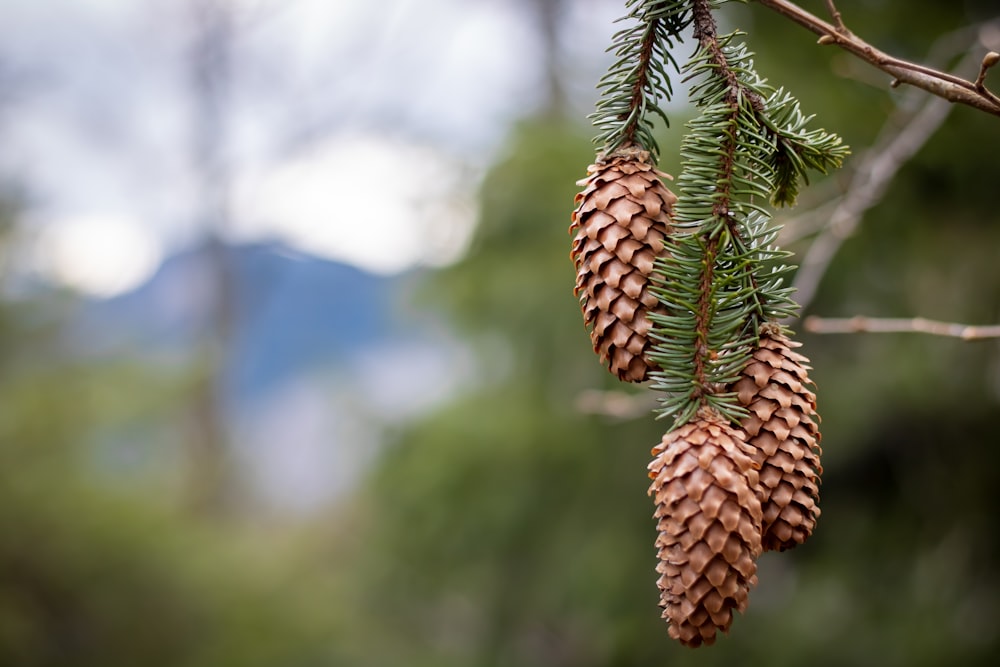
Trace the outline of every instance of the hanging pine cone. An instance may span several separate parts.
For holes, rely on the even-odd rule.
[[[571,255],[577,270],[575,289],[595,351],[620,380],[639,383],[646,379],[651,366],[645,355],[651,343],[648,337],[651,325],[648,315],[658,309],[658,300],[649,287],[655,259],[663,253],[676,197],[666,188],[661,179],[671,178],[650,165],[648,152],[633,146],[619,150],[588,168],[588,177],[577,184],[586,186],[576,197],[577,207],[572,216],[571,233],[575,232]]]
[[[743,433],[733,428],[715,412],[703,409],[693,421],[667,433],[653,449],[654,460],[649,466],[649,475],[653,480],[648,493],[655,498],[658,535],[657,539],[660,605],[669,624],[669,635],[690,647],[714,643],[717,631],[727,632],[733,620],[733,610],[745,611],[750,588],[756,584],[756,559],[761,551],[761,506],[755,491],[758,484],[758,475]]]
[[[815,394],[809,390],[808,359],[792,349],[801,345],[790,340],[777,325],[768,324],[761,327],[759,346],[735,387],[740,403],[751,412],[741,423],[754,450],[754,461],[761,465],[759,474],[763,517],[763,549],[783,551],[802,543],[811,535],[820,512],[818,487],[821,473],[818,422]]]

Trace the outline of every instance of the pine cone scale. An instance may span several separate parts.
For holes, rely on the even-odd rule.
[[[759,482],[750,447],[744,442],[744,436],[711,411],[703,411],[698,418],[666,434],[653,450],[654,458],[648,469],[652,480],[649,492],[656,502],[658,564],[660,599],[670,636],[691,647],[713,643],[719,630],[728,631],[733,619],[733,610],[741,611],[746,608],[750,588],[756,583],[756,558],[761,550],[762,510],[754,490]]]
[[[574,234],[571,255],[577,270],[575,289],[594,350],[614,374],[624,381],[639,382],[646,380],[653,367],[647,356],[651,343],[648,336],[651,325],[647,314],[661,310],[658,300],[651,290],[651,279],[657,257],[664,255],[675,197],[662,183],[666,175],[656,171],[650,162],[648,153],[629,146],[602,159],[588,169],[589,177],[579,183],[585,187],[575,198],[577,207],[573,214],[569,232]]]
[[[820,452],[815,395],[808,387],[807,359],[793,350],[796,345],[776,327],[767,324],[762,330],[757,349],[733,388],[741,404],[749,410],[749,415],[740,422],[754,450],[753,459],[760,465],[759,478],[763,517],[762,549],[783,551],[804,542],[813,531],[820,512],[818,505],[818,489],[822,468],[819,461]]]

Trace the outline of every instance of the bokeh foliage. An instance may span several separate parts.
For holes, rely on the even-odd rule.
[[[69,294],[48,293],[41,297],[0,300],[0,664],[20,667],[138,665],[178,667],[324,665],[335,659],[340,610],[323,602],[338,595],[330,576],[336,559],[322,545],[306,549],[295,530],[280,535],[240,522],[197,516],[185,510],[183,472],[176,426],[184,417],[181,406],[199,374],[196,368],[158,369],[136,359],[82,359],[62,326],[76,302]]]
[[[395,641],[392,650],[421,664],[490,665],[637,665],[660,661],[718,664],[911,665],[990,664],[1000,645],[1000,620],[996,489],[1000,479],[995,423],[1000,405],[1000,349],[995,342],[972,343],[913,335],[800,336],[814,365],[825,438],[823,516],[811,542],[787,554],[765,554],[749,610],[717,645],[694,654],[670,642],[657,616],[651,507],[645,496],[645,457],[665,425],[645,417],[625,422],[574,411],[574,398],[591,388],[611,387],[588,348],[573,296],[564,225],[574,190],[569,184],[585,172],[583,133],[570,123],[541,120],[518,127],[504,156],[483,183],[479,236],[466,259],[430,280],[427,298],[483,343],[482,387],[404,433],[384,457],[371,485],[369,593],[377,601],[371,615]],[[995,118],[957,108],[936,137],[906,168],[834,262],[809,312],[827,315],[923,316],[982,323],[1000,318],[1000,225],[990,195],[1000,130]],[[868,145],[906,91],[892,91],[878,73],[859,81],[843,54],[817,47],[809,35],[750,7],[728,16],[748,28],[761,70],[796,93],[821,122],[856,147]],[[985,14],[980,6],[882,3],[842,8],[852,27],[871,40],[910,58],[922,58],[935,38]],[[673,172],[678,136],[662,134],[663,168]],[[834,175],[818,191],[834,194],[847,177]],[[393,664],[373,651],[372,664]]]

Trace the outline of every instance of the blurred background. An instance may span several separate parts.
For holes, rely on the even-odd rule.
[[[646,462],[665,425],[652,420],[648,390],[620,387],[593,356],[574,296],[567,229],[577,186],[594,154],[587,122],[622,2],[615,0],[0,0],[0,666],[574,666],[671,664],[866,665],[992,665],[1000,654],[1000,343],[905,334],[818,335],[797,331],[814,366],[824,433],[823,513],[813,539],[793,552],[763,555],[749,610],[715,646],[693,652],[670,641],[659,615]],[[778,215],[787,246],[809,260],[799,279],[806,315],[924,317],[979,324],[1000,322],[1000,219],[997,212],[999,119],[890,85],[887,77],[753,3],[721,11],[722,29],[746,29],[762,75],[796,93],[817,124],[841,134],[854,152],[843,171],[815,182],[796,209]],[[842,1],[847,26],[885,51],[974,78],[984,52],[1000,49],[1000,12],[994,0]],[[663,170],[676,173],[680,130],[691,113],[679,91],[661,140]],[[801,4],[822,16],[819,0]]]

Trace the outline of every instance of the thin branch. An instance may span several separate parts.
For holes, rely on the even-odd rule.
[[[911,88],[908,95],[897,100],[898,111],[886,121],[874,145],[862,155],[853,170],[850,181],[840,194],[796,216],[784,219],[779,244],[786,245],[804,237],[816,235],[810,250],[806,252],[795,280],[796,299],[804,310],[814,297],[819,283],[840,246],[855,230],[865,212],[878,204],[895,175],[934,133],[952,107],[940,98],[921,95],[919,89]],[[981,34],[991,23],[963,28],[944,35],[934,43],[928,55],[929,62],[950,60],[958,53],[965,52],[958,68],[971,67],[977,58],[967,47],[971,34]],[[906,112],[916,105],[920,105],[915,112]]]
[[[1000,325],[983,326],[941,322],[922,318],[905,319],[856,317],[848,318],[827,318],[812,316],[805,318],[804,328],[807,332],[822,334],[883,333],[922,333],[957,338],[968,341],[984,340],[1000,338]],[[655,408],[657,402],[653,392],[635,393],[616,390],[600,390],[593,389],[581,391],[576,397],[574,407],[579,413],[621,420],[631,420],[646,417],[651,409]]]
[[[720,75],[726,79],[729,90],[726,99],[729,110],[728,129],[724,131],[719,150],[719,164],[717,170],[717,188],[712,209],[713,219],[724,221],[728,227],[732,220],[729,214],[732,204],[732,187],[737,143],[735,131],[731,129],[736,122],[739,112],[738,94],[742,88],[718,42],[715,23],[708,0],[694,0],[692,4],[694,35],[703,49],[708,52]],[[697,346],[694,368],[694,378],[697,385],[695,396],[706,406],[704,395],[712,392],[706,374],[706,362],[716,351],[711,350],[708,342],[713,316],[713,278],[720,247],[721,234],[712,234],[706,241],[700,294],[696,316]]]
[[[830,263],[844,241],[854,233],[865,212],[880,202],[889,185],[902,166],[925,144],[945,120],[952,107],[940,98],[931,97],[908,123],[878,143],[869,150],[854,173],[846,193],[830,216],[829,223],[816,238],[804,256],[793,283],[796,300],[804,310],[815,296],[818,286]]]
[[[826,0],[827,7],[837,27],[838,32],[845,34],[849,32],[844,23],[842,17],[833,0]]]
[[[959,338],[966,341],[1000,338],[1000,325],[970,325],[937,321],[919,317],[910,319],[900,318],[871,318],[863,316],[857,316],[850,318],[827,318],[811,316],[804,320],[804,329],[809,332],[823,334],[872,333],[922,333],[941,336]]]
[[[948,101],[963,104],[1000,117],[1000,99],[983,85],[937,70],[888,55],[869,44],[844,27],[838,12],[833,15],[838,25],[830,24],[787,0],[757,0],[758,3],[786,17],[820,36],[819,43],[836,45],[894,77],[893,86],[904,83],[920,88]],[[831,1],[827,4],[836,12]]]
[[[645,392],[640,394],[615,391],[585,390],[578,394],[575,401],[575,409],[582,414],[590,414],[625,420],[634,419],[647,416],[657,405],[657,398],[653,392]]]
[[[980,65],[980,71],[974,83],[975,88],[981,94],[987,96],[995,102],[1000,104],[1000,99],[985,87],[985,79],[989,69],[996,65],[1000,60],[1000,53],[990,51],[984,57]]]

